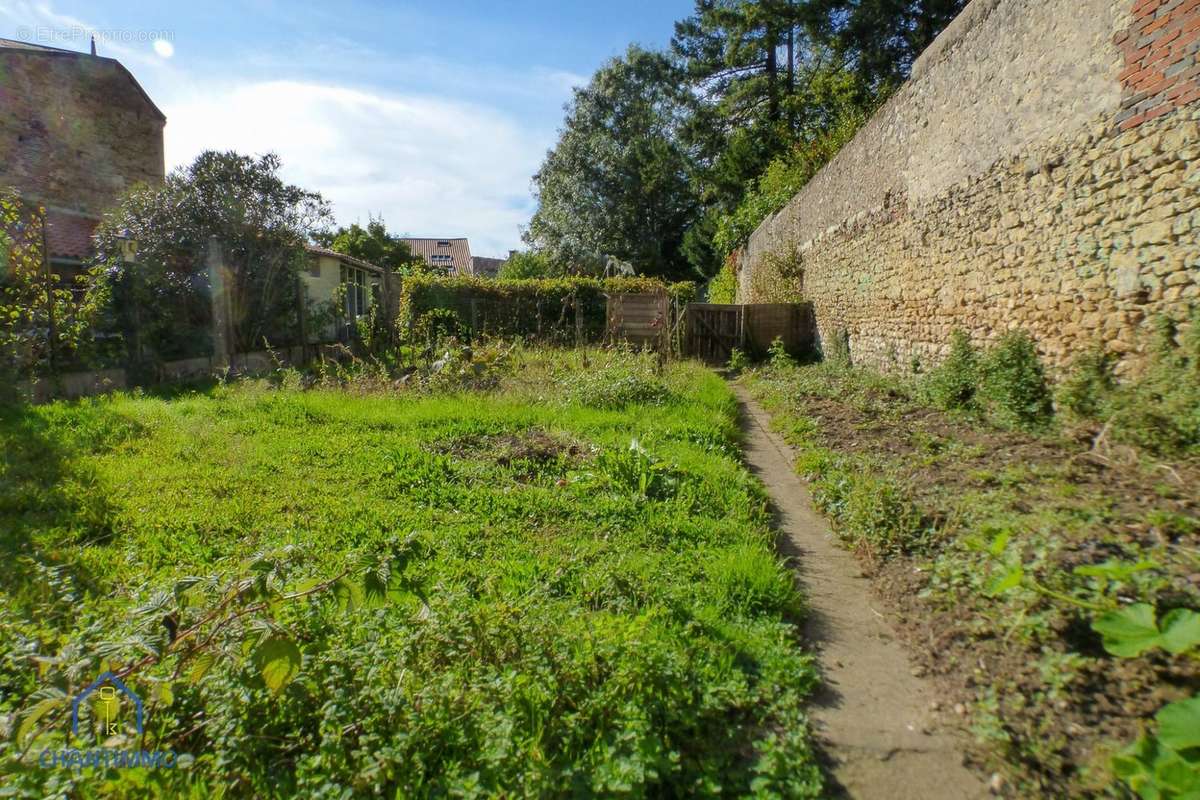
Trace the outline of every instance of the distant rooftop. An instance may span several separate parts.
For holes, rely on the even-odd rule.
[[[429,267],[457,275],[471,275],[471,256],[468,238],[416,238],[402,237],[401,240],[407,244],[413,254],[424,259]]]

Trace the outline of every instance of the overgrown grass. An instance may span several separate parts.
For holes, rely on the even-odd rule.
[[[1059,415],[1050,414],[1050,388],[1029,340],[1011,335],[983,354],[956,336],[948,361],[930,374],[913,377],[886,376],[841,362],[762,368],[742,378],[773,415],[775,427],[798,449],[796,465],[846,544],[866,556],[866,566],[900,610],[917,656],[928,670],[944,675],[951,705],[961,698],[962,717],[982,744],[979,757],[1006,777],[1009,794],[1021,797],[1110,797],[1129,791],[1117,780],[1163,768],[1163,776],[1137,784],[1150,793],[1197,779],[1194,751],[1189,769],[1158,754],[1156,714],[1195,706],[1200,680],[1194,630],[1170,652],[1152,647],[1119,656],[1095,626],[1103,614],[1118,620],[1130,636],[1158,634],[1129,623],[1138,608],[1151,618],[1195,621],[1200,604],[1200,498],[1194,489],[1200,469],[1193,426],[1200,403],[1200,351],[1195,320],[1183,335],[1166,325],[1153,359],[1139,379],[1116,382],[1107,359],[1090,355],[1058,390]],[[1114,441],[1135,445],[1123,451],[1108,446]]]
[[[1138,379],[1119,382],[1114,377],[1112,356],[1098,350],[1081,355],[1058,393],[1059,405],[1071,419],[1099,421],[1113,440],[1133,445],[1151,453],[1167,455],[1200,455],[1200,313],[1199,309],[1193,311],[1182,327],[1170,318],[1159,318],[1150,351],[1149,362]]]
[[[697,366],[673,366],[660,380],[632,355],[589,367],[600,376],[584,378],[580,355],[524,353],[500,390],[484,393],[366,393],[242,383],[171,398],[131,395],[0,412],[0,549],[0,727],[5,787],[19,796],[232,796],[285,797],[412,796],[818,796],[822,783],[809,747],[803,704],[816,676],[793,627],[803,603],[773,551],[764,494],[738,460],[734,400],[719,378]],[[170,648],[170,614],[195,614],[169,591],[187,576],[235,575],[286,545],[287,593],[336,575],[359,551],[400,535],[422,554],[404,569],[413,592],[376,604],[353,604],[320,594],[272,608],[272,635],[297,643],[296,675],[275,694],[259,675],[261,665],[232,644],[196,676],[195,658]],[[172,749],[190,756],[174,770],[47,770],[36,763],[43,748],[97,746],[91,734],[73,740],[60,704],[35,743],[24,723],[39,698],[69,697],[101,673],[149,653],[168,653],[129,682],[148,702],[145,742],[118,737],[112,746]],[[634,373],[653,390],[597,392]],[[161,622],[134,610],[168,608]]]

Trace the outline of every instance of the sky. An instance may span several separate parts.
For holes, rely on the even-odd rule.
[[[0,0],[0,36],[85,52],[94,33],[99,53],[123,62],[168,118],[165,134],[166,169],[186,164],[204,149],[232,149],[251,154],[278,152],[286,180],[322,193],[332,204],[338,224],[366,223],[370,215],[382,215],[392,232],[441,238],[468,236],[474,255],[501,256],[520,246],[520,231],[535,210],[529,181],[555,140],[572,87],[584,84],[597,67],[635,42],[650,48],[668,45],[674,22],[690,13],[693,0],[603,0],[599,2],[532,0],[413,2],[293,2],[258,0],[237,3],[146,0]]]

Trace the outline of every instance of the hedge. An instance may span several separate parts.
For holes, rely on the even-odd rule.
[[[549,279],[496,280],[473,277],[442,277],[420,276],[405,279],[402,284],[398,322],[402,330],[421,337],[422,321],[436,317],[444,319],[452,312],[460,332],[468,338],[480,336],[517,337],[548,342],[573,343],[576,335],[576,301],[582,318],[582,332],[587,342],[604,339],[607,314],[607,295],[617,293],[648,293],[665,291],[676,306],[691,302],[696,296],[696,285],[688,281],[668,284],[655,279],[633,277],[602,279],[576,277]]]

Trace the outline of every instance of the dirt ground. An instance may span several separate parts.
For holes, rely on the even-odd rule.
[[[810,606],[804,635],[819,656],[824,685],[812,712],[815,734],[843,795],[866,800],[968,800],[989,795],[985,782],[964,764],[962,737],[938,722],[936,693],[929,681],[920,678],[885,614],[873,607],[870,584],[852,555],[837,545],[829,526],[812,507],[806,487],[793,470],[789,448],[769,429],[769,418],[742,387],[734,387],[741,403],[746,437],[745,456],[751,469],[766,485],[775,510],[780,549],[792,559]]]
[[[1152,459],[1109,440],[1104,428],[1080,426],[1042,437],[970,424],[897,397],[876,396],[844,398],[805,393],[788,406],[815,424],[819,446],[863,458],[901,487],[939,537],[923,552],[881,555],[861,546],[854,555],[878,611],[886,615],[898,638],[909,648],[913,670],[936,685],[940,719],[973,730],[967,757],[983,765],[998,794],[1010,797],[1108,796],[1107,756],[1136,739],[1159,708],[1200,689],[1200,675],[1194,662],[1154,652],[1138,659],[1114,659],[1105,653],[1085,611],[1036,602],[1016,618],[969,583],[943,584],[929,597],[938,566],[965,566],[959,538],[972,534],[979,518],[995,512],[1013,521],[1028,558],[1041,559],[1040,575],[1070,575],[1077,566],[1148,558],[1157,562],[1150,595],[1122,595],[1122,603],[1140,599],[1164,608],[1196,607],[1200,578],[1200,464]]]

